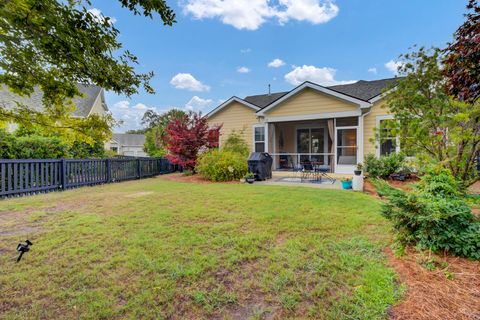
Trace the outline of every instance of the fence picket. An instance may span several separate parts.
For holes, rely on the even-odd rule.
[[[151,177],[157,175],[173,172],[175,167],[164,158],[117,158],[113,159],[14,159],[10,160],[0,159],[0,198],[61,190],[90,185],[90,186],[114,182]]]

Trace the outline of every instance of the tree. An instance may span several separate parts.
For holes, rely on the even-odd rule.
[[[446,55],[444,62],[444,73],[447,78],[446,88],[450,94],[462,100],[473,102],[477,100],[480,96],[480,6],[477,0],[470,0],[466,8],[472,11],[465,15],[467,19],[457,30],[454,35],[455,39],[453,43],[449,45],[445,51]]]
[[[172,163],[181,165],[186,169],[194,172],[199,152],[212,148],[218,147],[218,139],[221,126],[209,128],[206,117],[202,117],[200,113],[189,112],[183,120],[175,119],[169,122],[166,128],[167,133],[164,138],[168,151],[167,157]]]
[[[166,148],[164,144],[164,138],[166,134],[166,128],[169,123],[174,120],[178,120],[183,121],[187,115],[183,110],[176,109],[172,109],[168,111],[163,113],[156,113],[155,111],[151,110],[146,111],[142,119],[142,124],[147,126],[146,132],[145,149],[147,153],[151,156],[163,156],[167,152]]]
[[[141,85],[148,93],[153,93],[153,89],[148,83],[154,73],[137,74],[133,66],[138,63],[136,57],[128,51],[118,52],[123,47],[117,39],[119,31],[108,17],[99,17],[88,11],[87,7],[91,5],[91,0],[71,0],[67,1],[55,0],[11,0],[0,2],[0,84],[4,84],[15,93],[21,95],[30,95],[36,86],[43,91],[44,113],[32,112],[21,105],[11,110],[0,107],[0,122],[12,122],[33,123],[57,130],[74,130],[81,134],[85,141],[93,143],[88,137],[92,128],[96,126],[112,126],[111,117],[99,118],[73,119],[69,116],[74,107],[70,100],[81,93],[77,90],[77,83],[89,84],[93,83],[106,89],[129,96],[136,93]],[[119,0],[121,5],[134,13],[152,18],[156,12],[165,25],[171,26],[175,21],[175,15],[164,0]]]
[[[442,50],[435,48],[428,50],[421,48],[417,51],[401,56],[403,63],[399,68],[400,73],[407,75],[387,97],[387,105],[397,121],[390,122],[394,127],[390,129],[400,135],[400,142],[402,149],[409,153],[413,153],[422,163],[430,163],[432,160],[450,169],[455,176],[468,184],[474,176],[474,168],[475,156],[479,149],[480,139],[480,104],[460,101],[453,97],[449,96],[445,89],[446,81],[441,69],[441,63],[443,59]]]

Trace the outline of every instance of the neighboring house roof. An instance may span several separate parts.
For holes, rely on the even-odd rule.
[[[126,146],[141,147],[143,148],[145,141],[145,135],[143,134],[133,134],[117,133],[113,133],[112,138],[112,142],[116,143],[121,146]]]
[[[290,91],[248,96],[243,99],[236,97],[232,97],[206,115],[210,116],[219,111],[233,101],[236,101],[257,110],[257,113],[261,114],[265,111],[273,107],[293,95],[306,88],[314,89],[360,105],[362,108],[369,106],[374,102],[387,90],[394,87],[403,77],[390,78],[370,81],[361,80],[350,84],[338,85],[325,87],[308,81],[303,83]]]
[[[33,93],[29,96],[20,96],[12,92],[4,85],[0,87],[0,106],[10,109],[14,108],[19,103],[28,107],[33,110],[40,112],[43,110],[42,97],[43,99],[43,93],[39,88],[35,88]],[[90,113],[97,99],[101,96],[103,97],[103,90],[100,86],[91,85],[77,84],[78,89],[84,95],[81,97],[77,97],[72,100],[77,109],[73,112],[73,116],[82,117],[87,117]],[[108,110],[105,104],[104,106],[105,110]]]

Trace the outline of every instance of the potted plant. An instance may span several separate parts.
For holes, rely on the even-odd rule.
[[[248,172],[245,176],[245,178],[246,182],[250,184],[254,183],[255,179],[255,177],[254,173],[250,172]]]
[[[363,164],[362,163],[358,163],[356,166],[356,170],[354,170],[354,174],[358,176],[360,176],[362,173],[363,168]]]
[[[343,178],[341,179],[342,187],[342,188],[346,190],[351,189],[352,189],[352,179],[350,178]]]

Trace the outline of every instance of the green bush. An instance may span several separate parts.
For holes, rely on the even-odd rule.
[[[244,177],[248,170],[247,162],[244,156],[239,153],[226,150],[211,149],[200,156],[197,162],[196,171],[206,179],[213,181],[227,181],[236,180]]]
[[[387,198],[387,202],[382,205],[382,215],[392,221],[394,229],[397,234],[397,241],[403,245],[412,244],[422,249],[428,249],[435,252],[442,250],[455,255],[480,260],[480,220],[472,214],[471,209],[465,200],[460,184],[456,182],[454,178],[448,170],[444,169],[430,172],[421,179],[415,190],[407,192],[390,187],[385,181],[376,180],[375,185],[379,193]]]
[[[250,149],[246,141],[242,138],[241,134],[233,130],[222,145],[222,150],[229,151],[241,154],[243,156],[247,159],[250,153]]]
[[[66,145],[62,143],[60,139],[56,137],[45,137],[34,135],[32,136],[24,136],[15,138],[14,149],[14,158],[21,159],[52,159],[66,157],[68,154],[68,149]]]
[[[396,173],[402,170],[405,170],[404,161],[405,163],[405,158],[404,154],[400,153],[391,153],[391,154],[377,158],[375,155],[371,154],[367,155],[364,162],[364,168],[371,178],[388,178],[391,174]]]
[[[14,147],[15,145],[15,141],[14,137],[5,130],[4,129],[0,129],[0,159],[10,159],[15,158],[15,152]]]

